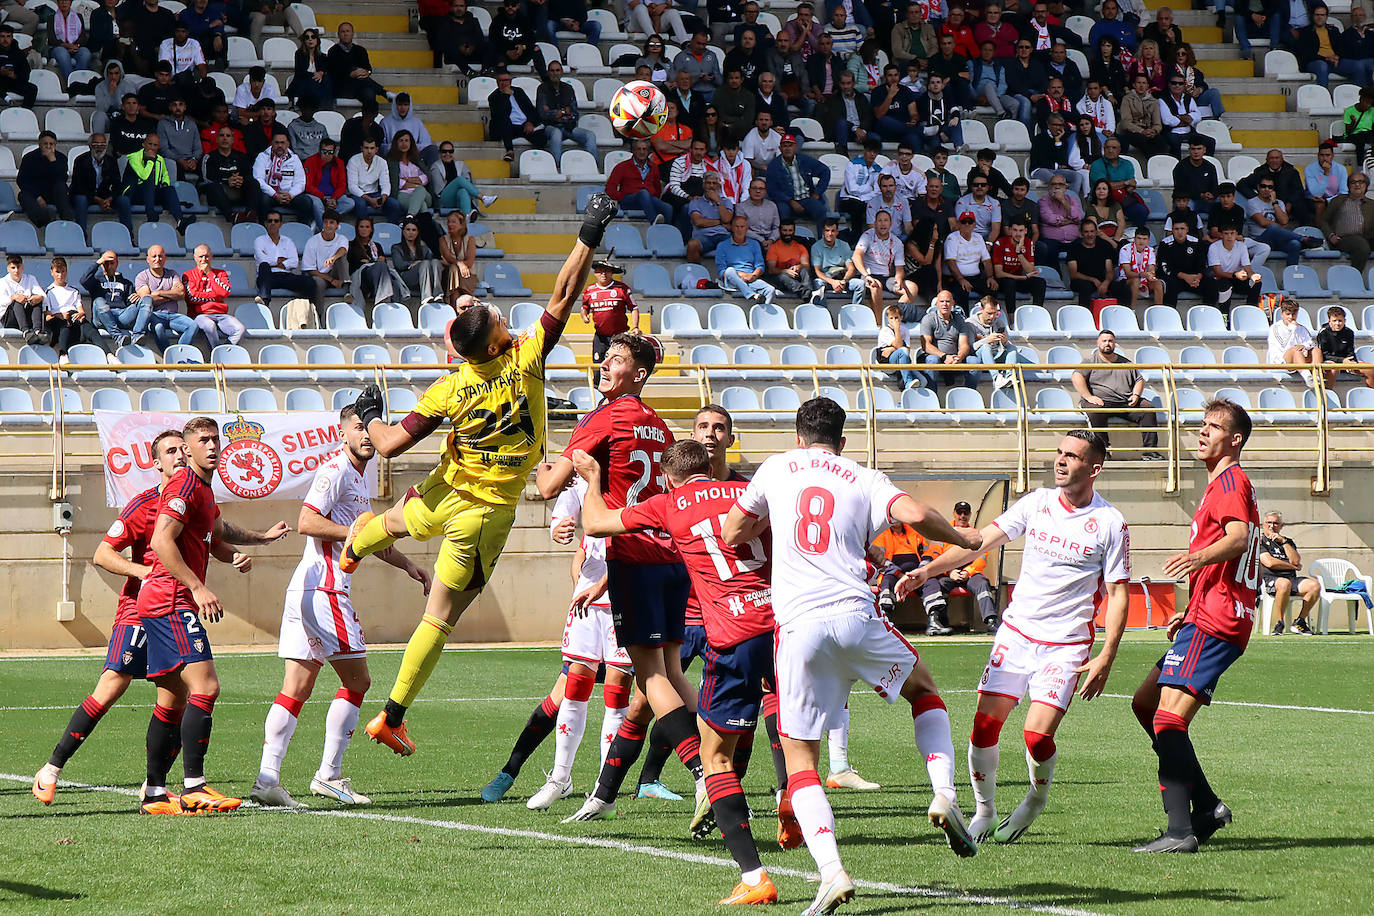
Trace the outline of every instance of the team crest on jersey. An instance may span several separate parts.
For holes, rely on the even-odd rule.
[[[245,420],[240,416],[235,422],[225,426],[223,430],[229,442],[220,456],[218,475],[227,489],[243,499],[262,499],[271,494],[280,484],[283,478],[283,464],[276,451],[261,440],[266,428],[262,424]]]
[[[1087,534],[1095,534],[1098,530],[1098,525],[1096,519],[1092,518],[1089,518],[1084,525],[1084,529]]]
[[[201,639],[197,639],[192,642],[196,653],[200,653],[204,651],[204,641]]]
[[[168,501],[168,508],[179,515],[185,515],[187,508],[185,500],[179,497],[174,497]]]
[[[123,536],[125,530],[125,526],[122,520],[117,518],[110,527],[107,532],[107,536],[114,539],[117,539]]]
[[[133,652],[130,650],[125,650],[122,655],[122,661],[125,666],[132,664],[133,660]]]

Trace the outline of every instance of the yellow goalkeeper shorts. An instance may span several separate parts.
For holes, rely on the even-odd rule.
[[[408,492],[402,509],[408,533],[417,540],[428,540],[442,533],[444,540],[434,564],[435,579],[454,591],[479,590],[485,586],[507,540],[515,518],[515,506],[484,503],[457,492],[446,482],[441,471],[437,470]]]

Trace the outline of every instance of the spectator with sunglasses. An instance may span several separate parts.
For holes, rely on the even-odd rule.
[[[267,232],[254,239],[254,258],[256,266],[256,303],[270,308],[273,288],[283,288],[298,296],[314,299],[317,290],[313,278],[303,275],[300,270],[300,254],[290,237],[281,235],[283,217],[281,211],[271,210],[262,220]]]

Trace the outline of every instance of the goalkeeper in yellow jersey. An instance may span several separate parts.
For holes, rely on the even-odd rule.
[[[540,458],[545,436],[546,408],[544,385],[544,360],[561,335],[572,308],[577,305],[597,246],[618,209],[614,200],[599,193],[588,201],[577,243],[559,273],[545,314],[522,335],[513,338],[500,314],[490,306],[478,305],[464,311],[449,327],[449,344],[467,362],[429,387],[412,412],[393,425],[383,420],[383,394],[377,386],[366,387],[354,404],[378,453],[389,458],[403,453],[448,421],[452,424],[439,465],[382,516],[365,513],[355,521],[342,548],[339,569],[352,573],[362,558],[386,549],[401,537],[443,537],[423,618],[407,644],[395,685],[384,708],[366,726],[367,735],[405,757],[416,750],[406,731],[404,716],[431,673],[457,620],[485,586],[514,523],[516,505],[531,469]]]

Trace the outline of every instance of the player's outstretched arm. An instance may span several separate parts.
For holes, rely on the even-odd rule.
[[[418,415],[413,413],[399,423],[389,424],[384,421],[384,398],[379,386],[373,384],[365,387],[355,401],[354,406],[368,433],[369,438],[379,454],[386,458],[394,458],[405,452],[429,435],[440,423],[439,419],[426,417],[423,429],[417,428],[407,419]]]
[[[1237,519],[1232,519],[1226,523],[1223,536],[1211,544],[1195,552],[1183,552],[1170,557],[1163,566],[1164,573],[1169,576],[1182,577],[1189,576],[1203,566],[1226,562],[1243,554],[1248,547],[1250,535],[1248,522]]]
[[[769,520],[766,516],[756,517],[747,513],[737,505],[732,506],[722,525],[722,539],[728,546],[738,546],[762,535],[769,527]]]
[[[888,513],[893,520],[904,522],[914,528],[927,539],[950,544],[955,548],[965,548],[968,553],[967,557],[949,567],[953,569],[967,564],[980,552],[988,549],[983,543],[983,534],[969,529],[956,529],[941,515],[931,507],[905,495],[895,500]],[[945,556],[957,551],[963,556],[963,551],[952,550],[946,552]]]
[[[582,516],[583,529],[589,536],[602,537],[626,533],[629,529],[621,521],[622,510],[612,509],[606,505],[601,493],[601,467],[589,453],[579,449],[572,453],[571,460],[575,470],[588,482],[587,491],[583,497]]]
[[[606,229],[618,212],[618,205],[608,194],[598,193],[590,198],[584,211],[584,220],[576,242],[571,253],[560,270],[546,311],[560,324],[566,323],[573,304],[580,304],[582,291],[597,248],[600,244]]]
[[[113,574],[129,578],[144,578],[151,570],[151,566],[136,563],[126,558],[108,543],[103,541],[98,545],[91,562],[97,567]]]
[[[1105,638],[1101,649],[1098,654],[1075,671],[1082,675],[1078,695],[1085,700],[1095,698],[1103,693],[1125,629],[1129,605],[1129,583],[1125,581],[1106,583],[1107,598],[1105,632]]]
[[[214,537],[229,544],[238,545],[264,545],[279,539],[291,531],[291,527],[284,521],[280,521],[265,532],[242,528],[229,522],[221,516],[215,521]]]
[[[177,539],[184,530],[184,523],[167,515],[158,515],[149,545],[165,569],[180,583],[189,589],[201,615],[210,622],[216,622],[222,617],[223,609],[218,599],[195,574],[185,561],[177,544]]]
[[[981,543],[975,551],[959,546],[952,546],[932,561],[903,575],[896,584],[896,593],[899,599],[904,599],[931,578],[946,574],[967,565],[978,556],[996,549],[1009,541],[1007,534],[994,524],[990,524],[980,531]],[[893,507],[893,518],[899,518],[899,507],[908,500],[899,500]],[[950,525],[950,531],[957,535],[957,531]],[[936,540],[942,540],[937,535]]]

